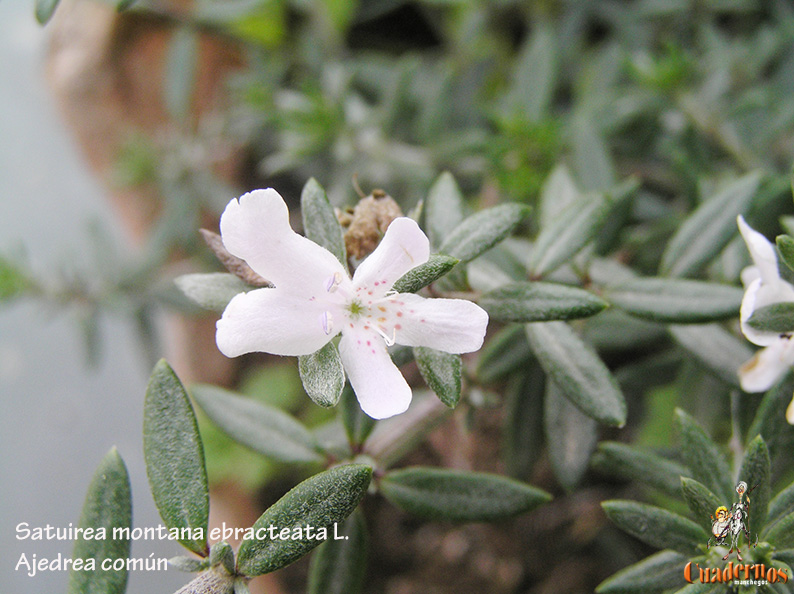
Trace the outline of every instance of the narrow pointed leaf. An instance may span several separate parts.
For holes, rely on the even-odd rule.
[[[311,178],[304,186],[301,196],[301,209],[304,231],[309,239],[325,248],[337,257],[342,264],[346,266],[346,253],[342,230],[333,208],[328,199],[325,191],[315,179]]]
[[[463,263],[469,262],[507,237],[529,213],[530,207],[518,204],[503,204],[481,211],[467,218],[451,232],[447,236],[439,249],[440,252],[457,258]]]
[[[708,534],[695,523],[677,514],[658,507],[633,501],[611,500],[602,503],[602,507],[609,518],[624,531],[651,546],[664,549],[670,549],[691,557],[696,552],[697,546],[708,541]]]
[[[689,415],[681,409],[676,409],[676,420],[680,431],[682,444],[682,455],[691,472],[691,477],[702,483],[716,495],[730,502],[733,491],[731,483],[731,474],[725,457],[699,424]]]
[[[772,544],[779,549],[784,549],[794,547],[794,513],[790,513],[769,526],[764,535],[764,539]],[[752,510],[752,501],[751,503],[751,512]]]
[[[687,585],[674,593],[675,594],[724,594],[725,590],[724,584],[720,583],[702,583],[698,581]],[[697,574],[693,574],[693,577],[697,577]]]
[[[414,353],[415,359],[420,372],[428,385],[445,405],[451,408],[456,408],[461,395],[461,381],[462,363],[460,355],[448,353],[424,347],[414,347]]]
[[[681,476],[689,472],[684,466],[676,462],[662,457],[652,452],[622,443],[605,441],[598,444],[598,448],[592,460],[592,465],[599,471],[644,484],[653,487],[673,496],[679,496],[681,487]]]
[[[605,291],[605,296],[610,302],[635,316],[662,323],[703,323],[737,317],[743,294],[741,289],[731,286],[698,281],[662,278],[639,278]]]
[[[430,189],[425,205],[425,220],[428,236],[432,246],[437,247],[441,245],[452,231],[464,220],[463,197],[458,185],[451,173],[443,172]]]
[[[696,522],[707,531],[711,532],[711,527],[713,522],[711,518],[718,507],[727,504],[701,483],[693,479],[685,477],[681,477],[681,491],[688,506],[693,515]]]
[[[479,301],[479,305],[487,311],[491,319],[506,322],[538,322],[556,320],[563,320],[587,317],[597,314],[608,307],[608,303],[590,292],[578,288],[560,284],[540,282],[527,282],[507,285],[484,294]]]
[[[615,168],[606,143],[600,132],[590,120],[583,117],[576,117],[572,124],[573,161],[575,170],[584,190],[589,191],[604,191],[610,188],[615,182]]]
[[[792,483],[772,499],[769,504],[767,522],[770,524],[784,516],[794,512],[794,481]]]
[[[231,299],[238,294],[253,289],[236,276],[229,273],[196,273],[179,276],[174,281],[178,288],[190,299],[205,309],[221,312],[225,309]]]
[[[537,362],[528,359],[524,373],[516,375],[506,389],[506,399],[505,414],[503,418],[503,453],[507,470],[510,476],[523,480],[528,479],[543,447],[543,414],[545,387],[545,375]]]
[[[529,323],[525,326],[528,340],[532,349],[545,371],[560,387],[566,395],[584,413],[600,422],[610,425],[624,426],[626,418],[626,404],[618,384],[607,367],[591,347],[587,344],[564,322]]]
[[[783,262],[790,270],[794,271],[794,237],[787,235],[781,235],[776,238],[777,251],[780,257],[779,260]]]
[[[426,518],[459,522],[480,521],[493,521],[510,517],[529,511],[551,499],[549,494],[532,486],[495,474],[420,467],[413,467],[387,473],[380,482],[380,489],[385,498],[395,505],[415,515]]]
[[[671,325],[668,330],[675,340],[680,344],[698,361],[722,380],[734,387],[740,388],[737,370],[740,366],[753,356],[753,351],[747,343],[737,338],[718,324],[706,325]]]
[[[505,375],[527,362],[532,356],[532,352],[529,346],[523,326],[519,325],[511,325],[501,330],[487,341],[480,352],[478,360],[476,374],[481,383],[487,384],[499,380]]]
[[[315,353],[298,357],[300,377],[305,390],[315,403],[324,407],[334,407],[338,402],[345,384],[345,373],[337,347],[333,342],[329,342]]]
[[[768,450],[763,438],[759,435],[754,438],[747,447],[738,478],[747,483],[748,492],[747,496],[750,500],[748,519],[748,527],[751,532],[759,532],[766,522],[771,489],[770,480],[770,460]]]
[[[581,195],[568,169],[563,165],[558,165],[548,177],[541,191],[539,208],[540,228],[545,228],[570,206],[578,201]]]
[[[549,456],[555,476],[563,487],[571,491],[577,486],[587,469],[598,438],[598,427],[597,422],[583,413],[567,398],[553,381],[548,381],[546,389],[544,415],[544,426]]]
[[[174,120],[181,121],[188,117],[193,99],[199,47],[199,42],[197,33],[189,27],[178,27],[170,38],[166,58],[163,92],[165,104],[169,114]]]
[[[170,529],[189,528],[192,533],[199,531],[206,537],[209,508],[208,486],[203,448],[194,413],[184,388],[174,372],[165,361],[161,360],[154,369],[147,388],[144,406],[144,426],[143,443],[148,477],[155,503],[165,525]],[[199,538],[178,539],[188,549],[204,557],[208,552],[206,538]]]
[[[126,568],[119,570],[102,570],[101,565],[103,560],[125,559],[129,557],[130,549],[130,538],[113,538],[114,528],[127,529],[131,528],[132,518],[132,508],[130,484],[126,466],[114,447],[103,459],[97,469],[89,486],[79,523],[81,529],[106,530],[106,537],[102,539],[86,539],[81,537],[75,541],[72,559],[95,559],[96,570],[72,570],[69,575],[68,594],[121,594],[125,593],[128,576]]]
[[[774,460],[778,455],[788,453],[789,446],[785,437],[791,427],[786,421],[785,413],[794,391],[794,372],[789,371],[778,383],[765,393],[757,405],[755,416],[747,432],[748,441],[758,435],[763,435],[770,453],[770,459]]]
[[[428,261],[410,270],[395,282],[392,289],[398,293],[414,293],[442,277],[454,267],[460,261],[456,258],[442,254],[435,254],[430,256]]]
[[[43,25],[49,21],[53,15],[58,5],[60,0],[36,0],[35,7],[35,15],[38,22]]]
[[[596,237],[610,210],[611,204],[605,196],[600,194],[584,197],[578,202],[570,206],[552,222],[541,230],[535,242],[528,267],[533,276],[540,277],[546,275],[567,262]]]
[[[788,333],[794,330],[794,302],[781,302],[762,307],[754,311],[752,315],[747,321],[750,326],[759,331],[764,331],[784,333]]]
[[[761,176],[758,172],[752,172],[733,182],[712,198],[701,204],[682,224],[668,243],[662,258],[660,270],[663,275],[683,277],[695,274],[719,254],[736,233],[736,219],[739,214],[745,213],[760,184]]]
[[[349,441],[353,446],[359,446],[365,442],[376,425],[376,420],[370,417],[363,412],[351,387],[347,386],[343,391],[340,402],[340,412],[343,425]]]
[[[556,38],[553,31],[547,26],[540,25],[535,29],[516,59],[512,85],[509,91],[508,100],[511,109],[517,111],[530,122],[536,122],[543,118],[553,95],[558,74],[556,66],[557,61]]]
[[[343,522],[354,510],[366,492],[372,476],[372,470],[369,466],[358,464],[347,464],[332,468],[309,478],[295,487],[264,512],[252,527],[254,539],[245,538],[238,551],[238,571],[242,574],[251,577],[274,571],[299,559],[321,543],[316,536],[323,527],[332,534],[334,524]],[[290,538],[270,538],[270,525],[279,532],[286,529]]]
[[[686,583],[683,574],[683,569],[690,558],[673,551],[665,550],[651,556],[620,571],[601,583],[595,590],[597,594],[624,594],[632,592],[642,593],[673,588],[683,587]]]
[[[362,513],[357,509],[339,528],[339,536],[345,538],[337,540],[332,538],[323,543],[312,555],[307,586],[308,594],[359,594],[363,591],[368,547],[368,537],[366,524]]]
[[[193,397],[210,419],[226,432],[233,439],[266,456],[285,462],[318,462],[323,459],[317,450],[315,441],[309,430],[293,417],[281,409],[240,396],[218,387],[207,385],[198,385],[191,388]]]

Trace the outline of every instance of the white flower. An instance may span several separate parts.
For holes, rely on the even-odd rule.
[[[296,356],[314,353],[341,332],[339,350],[345,370],[364,412],[374,418],[381,419],[405,412],[411,400],[411,389],[387,352],[388,345],[424,346],[452,353],[464,353],[478,350],[482,345],[488,320],[487,313],[473,302],[456,299],[428,299],[412,294],[398,294],[391,290],[395,281],[412,268],[429,259],[429,241],[416,222],[408,218],[397,218],[390,225],[376,250],[359,265],[351,279],[345,267],[327,250],[293,231],[290,226],[287,205],[274,189],[249,192],[228,204],[221,218],[220,226],[223,243],[228,251],[245,261],[257,273],[271,282],[276,288],[263,288],[236,295],[227,306],[217,325],[216,341],[221,352],[230,358],[254,351]]]
[[[794,341],[790,335],[753,329],[747,322],[755,310],[774,303],[794,301],[794,287],[780,277],[775,247],[761,234],[753,229],[739,215],[738,225],[755,265],[744,268],[741,275],[745,290],[740,312],[741,328],[747,339],[757,345],[765,347],[739,369],[739,375],[742,388],[748,392],[763,392],[772,387],[778,380],[794,363]],[[794,399],[786,411],[786,417],[789,423],[794,424]]]

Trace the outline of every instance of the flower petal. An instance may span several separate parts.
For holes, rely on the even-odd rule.
[[[279,289],[263,288],[236,295],[227,306],[216,326],[216,340],[219,350],[229,358],[252,352],[263,352],[280,355],[303,355],[310,354],[320,349],[338,333],[333,331],[333,319],[342,320],[344,313],[331,306],[330,311],[320,302],[293,295]]]
[[[245,261],[256,272],[274,284],[277,288],[308,296],[320,295],[328,291],[325,284],[337,272],[344,282],[349,282],[347,272],[340,263],[330,252],[306,238],[295,233],[290,226],[288,208],[281,196],[271,188],[247,193],[229,202],[221,218],[220,227],[224,245],[229,252]]]
[[[472,302],[461,299],[442,299],[438,298],[428,299],[412,294],[398,294],[393,301],[398,307],[398,323],[395,327],[395,341],[399,344],[410,346],[423,346],[451,353],[464,353],[476,351],[482,346],[488,322],[488,314],[481,308]]]
[[[742,389],[747,392],[763,392],[772,387],[794,362],[794,341],[781,337],[778,341],[756,353],[753,357],[741,366],[739,370],[739,376]]]
[[[740,230],[754,263],[759,270],[764,283],[772,283],[779,280],[779,275],[776,251],[773,245],[768,241],[764,235],[754,230],[749,226],[741,215],[738,215],[737,222]]]
[[[376,296],[383,296],[398,279],[411,269],[426,262],[429,258],[429,240],[415,221],[406,217],[401,217],[392,221],[378,247],[356,269],[353,279],[354,287],[366,287],[370,290],[375,291]]]
[[[411,389],[397,367],[392,361],[386,349],[384,341],[374,333],[361,331],[344,331],[339,344],[339,350],[345,370],[362,409],[366,414],[375,419],[384,419],[405,412],[410,404],[412,397]]]
[[[788,423],[794,425],[794,397],[787,408],[786,414],[786,418]]]

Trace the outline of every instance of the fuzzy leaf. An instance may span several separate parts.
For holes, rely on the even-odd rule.
[[[506,322],[539,322],[555,320],[563,320],[587,317],[597,314],[608,307],[608,303],[588,291],[562,284],[538,282],[527,282],[507,285],[484,294],[478,302],[488,313],[492,320]]]
[[[154,368],[147,388],[144,406],[143,444],[148,477],[155,503],[165,525],[170,529],[190,528],[193,533],[199,528],[206,537],[209,511],[209,497],[203,448],[194,413],[184,388],[172,368],[162,359]],[[208,552],[206,538],[196,539],[187,538],[178,540],[184,546],[200,556],[205,556]]]
[[[736,219],[739,214],[745,213],[760,184],[761,176],[759,172],[753,172],[734,181],[715,196],[704,202],[688,216],[668,243],[662,258],[660,270],[663,275],[683,277],[696,274],[723,249],[736,233]]]
[[[428,236],[432,246],[439,247],[447,237],[464,219],[463,196],[452,174],[448,172],[443,172],[430,189],[425,205],[425,220]]]
[[[558,165],[548,177],[541,191],[539,210],[540,228],[547,228],[565,209],[579,200],[581,195],[568,169],[563,165]]]
[[[362,411],[354,392],[348,385],[343,391],[340,403],[341,418],[346,433],[351,444],[357,446],[364,443],[376,425],[376,421],[367,415]]]
[[[124,462],[114,446],[105,456],[97,469],[89,486],[79,523],[79,528],[104,528],[107,532],[106,539],[86,539],[82,538],[75,540],[72,559],[96,559],[96,570],[72,570],[69,575],[68,594],[123,594],[126,589],[128,574],[126,568],[119,570],[103,570],[100,565],[104,559],[128,559],[130,551],[130,539],[112,537],[114,528],[130,529],[132,521],[132,505],[129,478]]]
[[[706,530],[710,532],[712,524],[711,516],[713,515],[716,509],[725,503],[701,483],[693,479],[681,476],[681,491],[690,510],[693,514],[697,523]]]
[[[760,435],[754,438],[747,447],[738,479],[747,482],[748,490],[747,496],[751,502],[749,508],[748,526],[751,532],[759,532],[766,522],[771,489],[770,482],[770,459],[766,444]]]
[[[514,516],[528,511],[552,499],[549,494],[532,486],[495,474],[420,467],[414,467],[386,473],[381,481],[380,486],[383,496],[393,504],[415,515],[426,518],[459,522],[482,521],[494,521]]]
[[[716,495],[726,501],[730,501],[732,496],[731,474],[726,459],[717,446],[694,419],[681,409],[676,409],[676,421],[680,431],[682,443],[682,455],[691,472],[690,477],[695,479],[702,483]]]
[[[587,344],[564,322],[529,323],[525,327],[530,346],[547,374],[557,383],[563,391],[584,413],[600,422],[610,425],[624,426],[626,418],[626,404],[618,385],[611,373],[592,348]]]
[[[609,518],[623,530],[642,541],[651,546],[664,549],[668,548],[688,556],[692,556],[698,545],[708,541],[708,536],[706,532],[693,522],[677,514],[658,507],[633,501],[612,500],[601,503],[603,508]]]
[[[550,381],[546,383],[544,426],[549,455],[554,474],[562,486],[571,491],[577,486],[587,469],[598,439],[598,429],[597,422],[580,411],[562,392],[555,382]]]
[[[639,278],[613,288],[608,288],[605,293],[605,297],[614,304],[635,316],[653,321],[667,323],[702,323],[737,317],[743,294],[741,290],[731,286],[698,281],[660,278]]]
[[[688,472],[687,468],[678,463],[637,447],[621,443],[604,441],[598,444],[598,449],[592,460],[593,466],[600,471],[651,486],[673,496],[679,496],[681,487],[681,476]]]
[[[794,513],[790,513],[769,526],[765,532],[764,539],[768,541],[779,549],[784,549],[794,547]],[[752,503],[751,505],[751,513],[752,511]]]
[[[348,464],[332,468],[311,477],[295,487],[264,512],[252,527],[256,538],[243,540],[238,551],[238,571],[242,574],[251,577],[277,570],[297,560],[323,541],[315,539],[318,532],[322,527],[332,532],[333,524],[343,522],[354,510],[366,492],[372,476],[372,470],[369,466],[358,464]],[[287,530],[290,538],[270,538],[269,526],[274,526],[278,531]],[[312,528],[315,538],[309,533],[308,526]]]
[[[782,261],[790,270],[794,271],[794,237],[787,235],[781,235],[776,238],[776,245],[779,256],[779,261]]]
[[[392,289],[398,293],[414,293],[438,279],[442,277],[454,267],[460,261],[454,257],[441,254],[435,254],[430,256],[428,261],[410,270],[395,282]]]
[[[542,277],[569,261],[596,236],[604,223],[612,205],[605,195],[600,194],[588,196],[570,206],[546,227],[542,228],[535,242],[529,262],[528,267],[533,276]]]
[[[747,322],[751,327],[757,330],[762,331],[785,333],[791,332],[794,328],[794,302],[781,302],[765,306],[755,310]]]
[[[337,347],[333,342],[329,342],[314,354],[298,356],[299,372],[304,389],[315,403],[324,407],[333,407],[339,402],[345,383],[345,373]]]
[[[346,539],[335,540],[331,538],[318,547],[311,559],[307,589],[308,594],[358,594],[363,591],[368,547],[368,537],[366,524],[362,513],[356,509],[339,529],[339,535]]]
[[[701,363],[718,377],[733,387],[740,388],[737,371],[742,364],[752,357],[753,351],[746,342],[738,339],[732,334],[716,323],[706,325],[673,325],[668,328],[674,339]]]
[[[252,288],[244,283],[240,278],[230,273],[196,273],[179,276],[174,281],[178,288],[190,299],[205,309],[220,312],[224,310],[233,297]]]
[[[530,208],[524,205],[511,203],[496,206],[476,213],[468,217],[450,233],[439,248],[440,252],[459,259],[461,263],[469,262],[507,237],[530,212]]]
[[[506,389],[506,399],[505,414],[503,418],[503,445],[502,449],[508,473],[514,478],[525,479],[529,477],[535,463],[538,459],[543,446],[543,414],[545,387],[545,375],[537,362],[533,359],[527,361],[524,372],[515,376]]]
[[[333,208],[328,199],[325,191],[313,177],[304,186],[301,196],[301,210],[305,235],[314,242],[330,251],[345,266],[346,264],[346,253],[342,230]]]
[[[264,455],[283,462],[318,462],[322,460],[313,437],[309,430],[293,417],[281,409],[240,396],[224,389],[208,385],[199,385],[192,387],[191,393],[208,417],[228,434],[233,439]]]
[[[428,385],[445,405],[451,408],[456,408],[461,395],[461,381],[462,363],[460,355],[448,353],[424,347],[414,347],[414,356],[420,372]]]
[[[794,481],[789,486],[784,489],[769,502],[767,523],[771,524],[778,520],[784,516],[794,512]]]
[[[510,108],[522,114],[528,121],[533,122],[541,120],[545,114],[554,92],[558,71],[556,67],[557,62],[556,37],[553,31],[547,26],[539,25],[528,39],[516,59],[513,80],[508,97]]]
[[[688,560],[688,557],[669,550],[664,550],[626,568],[613,575],[598,586],[595,590],[597,594],[626,594],[636,592],[640,594],[653,591],[682,587],[686,583],[683,576],[683,569]]]
[[[58,5],[60,0],[36,0],[35,7],[35,15],[38,22],[43,25],[49,21],[53,15]]]
[[[532,357],[532,352],[529,346],[523,326],[519,325],[511,325],[501,330],[487,341],[481,350],[478,360],[476,374],[481,383],[487,384],[498,380],[502,377],[523,364]]]

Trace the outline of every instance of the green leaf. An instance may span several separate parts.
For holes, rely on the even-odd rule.
[[[663,549],[670,549],[692,557],[698,545],[708,542],[708,536],[706,532],[693,522],[679,515],[661,508],[646,504],[633,501],[611,500],[602,503],[602,507],[609,518],[623,530],[645,543],[651,546]]]
[[[604,223],[612,205],[605,195],[599,194],[587,196],[570,206],[546,227],[542,228],[535,242],[529,262],[528,267],[533,277],[542,277],[569,261],[596,236]]]
[[[527,340],[525,331],[522,325],[512,325],[498,331],[495,335],[488,340],[481,350],[477,364],[476,375],[481,383],[486,384],[494,382],[515,369],[521,366],[533,356]]]
[[[354,446],[359,446],[364,443],[376,425],[376,420],[371,418],[362,411],[355,394],[351,387],[347,386],[343,391],[340,403],[340,413],[343,425],[349,441]]]
[[[794,328],[794,302],[781,302],[765,306],[755,310],[747,322],[751,327],[757,330],[770,332],[785,333],[791,332]]]
[[[722,506],[725,502],[722,500],[705,486],[697,480],[681,476],[681,491],[688,506],[695,518],[695,521],[703,527],[706,531],[710,532],[713,523],[711,518],[718,507]]]
[[[662,258],[660,269],[661,273],[667,276],[689,276],[697,273],[723,249],[736,233],[736,219],[739,214],[745,213],[758,189],[761,179],[760,172],[752,172],[731,183],[715,196],[701,204],[682,224],[668,243]]]
[[[342,230],[333,208],[328,199],[325,191],[313,177],[304,186],[301,196],[301,209],[304,231],[309,239],[330,251],[346,267],[346,253]]]
[[[510,203],[496,206],[476,213],[467,218],[448,234],[438,251],[459,259],[463,263],[469,262],[501,241],[511,233],[527,215],[531,209],[524,205]]]
[[[745,453],[738,479],[747,482],[748,492],[747,496],[751,502],[748,515],[748,526],[751,532],[758,532],[765,524],[767,518],[771,487],[770,482],[770,468],[771,464],[767,447],[762,437],[758,435],[750,442]]]
[[[243,540],[238,551],[238,571],[242,574],[251,577],[277,570],[297,560],[322,542],[316,536],[324,527],[332,536],[334,524],[343,522],[354,510],[366,492],[372,476],[372,470],[369,466],[358,464],[348,464],[335,467],[315,475],[296,486],[262,514],[252,527],[255,538]],[[275,527],[277,538],[270,538],[270,526]],[[286,539],[279,537],[280,531],[285,531],[290,535]]]
[[[253,289],[236,276],[229,273],[196,273],[179,276],[174,281],[178,288],[190,299],[205,309],[222,312],[235,295]]]
[[[503,417],[503,444],[502,449],[508,474],[515,478],[526,479],[530,476],[535,462],[539,459],[543,444],[543,414],[545,387],[545,375],[537,362],[533,359],[527,361],[524,373],[516,374],[506,389],[506,398],[505,413]]]
[[[420,372],[428,385],[445,405],[451,408],[456,407],[461,395],[461,381],[462,363],[460,355],[448,353],[425,347],[414,347],[414,356]]]
[[[779,549],[784,549],[794,547],[794,513],[790,513],[769,526],[765,532],[764,539],[772,544]],[[751,505],[751,513],[752,511],[752,503]]]
[[[769,449],[770,457],[774,462],[776,455],[788,453],[790,445],[786,443],[785,435],[790,427],[786,421],[785,412],[791,400],[791,396],[794,389],[794,374],[790,370],[778,383],[765,393],[759,404],[757,404],[755,416],[746,435],[751,438],[759,434],[763,436]]]
[[[356,509],[339,529],[339,536],[345,539],[330,539],[320,545],[311,558],[307,589],[308,594],[359,594],[363,591],[368,547],[368,538],[367,529],[363,514]]]
[[[386,473],[380,483],[381,492],[385,498],[398,507],[420,517],[458,522],[485,521],[494,521],[514,516],[528,511],[552,499],[548,493],[519,481],[493,474],[420,467],[414,467]]]
[[[443,172],[430,189],[425,206],[425,222],[429,239],[432,246],[440,246],[451,232],[464,220],[463,197],[458,185],[451,173]]]
[[[689,558],[673,551],[664,550],[626,568],[613,575],[598,586],[595,590],[597,594],[625,594],[635,592],[642,593],[681,587],[686,584],[683,574],[683,570]]]
[[[118,0],[117,2],[116,9],[120,12],[125,10],[131,7],[138,0]]]
[[[562,392],[555,382],[549,381],[546,386],[544,425],[549,456],[554,474],[562,486],[571,491],[577,486],[587,469],[598,439],[598,427],[596,421],[582,413]]]
[[[442,254],[431,255],[427,262],[413,268],[406,273],[395,282],[392,289],[398,293],[414,293],[448,273],[459,261],[457,258]]]
[[[731,482],[731,473],[724,455],[720,452],[717,446],[694,419],[681,409],[676,409],[676,421],[681,435],[683,459],[691,471],[690,477],[695,479],[702,483],[716,495],[726,501],[731,500],[733,490]]]
[[[36,0],[35,7],[35,15],[38,22],[43,25],[49,21],[53,15],[58,5],[60,0]]]
[[[737,316],[743,295],[741,289],[727,285],[689,280],[658,278],[639,278],[614,287],[606,288],[605,297],[615,305],[638,317],[662,323],[705,323],[729,318]]]
[[[224,389],[208,385],[198,385],[191,388],[191,393],[208,417],[229,435],[233,439],[264,455],[283,462],[320,462],[324,458],[317,452],[317,446],[310,431],[292,416],[280,409],[248,398],[242,397]]]
[[[738,339],[732,334],[719,325],[715,324],[707,325],[673,325],[668,328],[670,335],[703,365],[721,379],[735,388],[740,388],[737,371],[741,365],[753,356],[753,351],[746,342]]]
[[[568,169],[563,165],[558,165],[548,177],[541,191],[539,209],[540,228],[544,229],[550,225],[570,206],[578,202],[581,198],[581,194]]]
[[[626,418],[626,404],[618,385],[611,373],[592,348],[579,337],[567,323],[563,322],[528,323],[525,327],[530,346],[547,374],[556,382],[571,401],[590,417],[609,425],[624,426]]]
[[[681,476],[689,472],[684,466],[678,463],[660,456],[652,452],[640,449],[634,446],[616,442],[600,442],[592,461],[593,467],[602,472],[651,486],[663,492],[676,497],[680,495],[681,487]]]
[[[96,570],[70,570],[67,594],[124,594],[126,587],[128,574],[126,568],[118,570],[103,570],[100,563],[104,560],[128,559],[130,550],[130,538],[114,537],[113,532],[115,528],[130,530],[132,521],[132,511],[131,492],[128,474],[124,462],[115,447],[106,454],[96,471],[89,486],[78,526],[84,529],[105,530],[106,538],[86,539],[82,536],[75,541],[72,559],[95,559]]]
[[[222,566],[230,575],[234,575],[234,553],[232,547],[227,542],[224,541],[213,544],[210,549],[209,560],[210,566]]]
[[[203,448],[194,413],[184,388],[174,372],[165,360],[161,360],[155,366],[147,388],[144,406],[143,444],[148,477],[155,503],[163,521],[169,529],[181,529],[188,528],[191,533],[202,532],[202,538],[191,538],[198,534],[184,535],[192,537],[178,539],[181,544],[201,557],[209,554],[206,539],[209,508],[209,498]]]
[[[539,322],[555,320],[563,320],[587,317],[597,314],[608,307],[608,303],[589,292],[578,288],[560,284],[539,282],[524,282],[506,285],[484,294],[477,303],[488,312],[491,319],[504,322]]]
[[[793,482],[770,501],[768,511],[767,523],[771,524],[778,520],[784,516],[794,512],[794,482]]]
[[[781,260],[790,270],[794,271],[794,237],[787,235],[781,235],[776,238],[776,244],[780,262]]]
[[[167,50],[163,91],[165,104],[169,114],[176,121],[184,121],[190,112],[194,91],[198,53],[198,37],[196,32],[190,28],[183,26],[176,29],[175,33],[171,36]]]
[[[572,142],[574,167],[583,189],[591,191],[605,191],[615,183],[615,169],[607,146],[599,131],[589,119],[580,116],[573,119]]]
[[[0,302],[9,301],[23,294],[33,286],[33,282],[17,265],[0,255]]]
[[[333,407],[339,402],[345,383],[345,374],[340,355],[336,346],[333,342],[329,342],[319,350],[312,354],[298,357],[300,376],[304,389],[315,403],[324,407]]]
[[[536,122],[542,119],[546,113],[555,89],[557,76],[556,38],[553,30],[548,26],[539,23],[516,58],[512,82],[508,97],[509,106],[531,122]]]
[[[708,583],[694,582],[676,591],[674,594],[723,594],[727,592],[725,584],[720,583]]]

